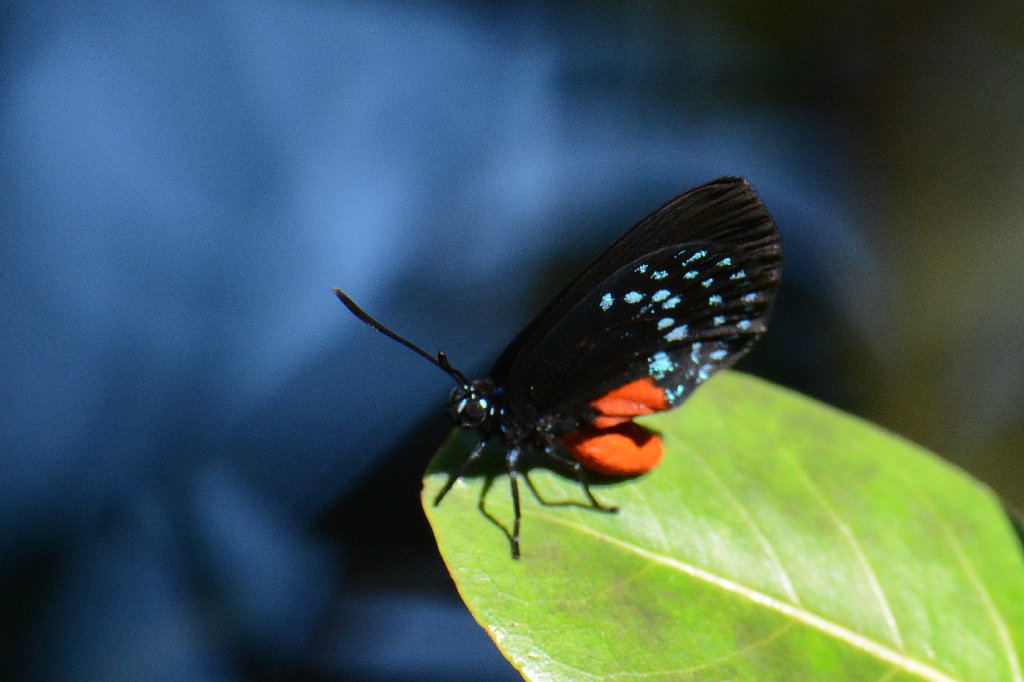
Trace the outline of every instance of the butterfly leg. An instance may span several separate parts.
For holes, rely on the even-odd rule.
[[[480,440],[454,475],[450,477],[444,486],[435,498],[434,503],[435,506],[439,505],[443,498],[452,488],[457,481],[464,476],[471,466],[480,456],[487,444],[488,440]]]
[[[518,461],[520,452],[518,447],[514,447],[509,449],[506,456],[506,462],[512,494],[514,513],[514,523],[511,541],[512,547],[512,556],[515,560],[520,558],[519,542],[521,517],[520,502],[518,480]]]
[[[560,454],[554,442],[550,441],[545,444],[544,451],[545,455],[553,462],[562,468],[573,473],[586,495],[591,504],[595,509],[611,513],[616,513],[619,509],[615,506],[607,506],[602,503],[595,497],[590,488],[589,481],[584,468],[578,461],[572,460]]]

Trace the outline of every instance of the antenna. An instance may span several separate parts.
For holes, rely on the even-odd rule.
[[[462,373],[451,365],[446,354],[443,350],[439,350],[436,358],[431,355],[410,341],[384,326],[359,307],[354,301],[338,288],[334,288],[334,292],[350,312],[363,322],[383,334],[407,347],[437,366],[462,385],[466,385],[470,383]]]

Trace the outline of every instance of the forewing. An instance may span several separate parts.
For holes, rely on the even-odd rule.
[[[640,379],[648,379],[665,392],[665,406],[679,405],[702,380],[739,359],[766,327],[780,278],[782,257],[779,235],[765,209],[746,181],[727,177],[682,193],[643,220],[613,245],[547,307],[508,348],[495,367],[494,377],[506,386],[508,407],[523,419],[551,416],[582,423],[596,415],[591,403],[612,390]]]

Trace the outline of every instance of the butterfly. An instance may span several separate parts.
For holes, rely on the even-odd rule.
[[[587,472],[610,476],[636,476],[655,468],[665,452],[659,436],[633,421],[635,417],[676,408],[717,371],[735,364],[766,330],[781,278],[782,258],[781,238],[772,219],[751,186],[741,178],[725,177],[694,187],[674,197],[626,232],[549,303],[503,351],[487,378],[471,380],[453,366],[443,350],[433,356],[371,317],[338,288],[334,293],[357,318],[435,364],[456,381],[445,409],[458,427],[476,431],[480,439],[434,500],[437,505],[493,441],[502,443],[513,503],[512,557],[519,558],[521,515],[519,483],[524,458],[537,457],[575,476],[593,508],[614,513],[618,508],[600,503],[591,490]]]

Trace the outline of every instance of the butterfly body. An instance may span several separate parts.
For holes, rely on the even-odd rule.
[[[365,322],[407,346],[448,372],[457,381],[446,408],[458,426],[479,432],[481,440],[438,496],[438,502],[492,442],[503,442],[514,502],[513,556],[518,556],[519,507],[518,478],[521,457],[539,455],[555,466],[575,473],[594,508],[610,511],[591,494],[585,470],[615,476],[642,474],[657,465],[664,453],[659,437],[632,421],[636,417],[677,407],[717,370],[733,365],[765,331],[781,276],[781,243],[777,230],[751,186],[740,178],[722,178],[688,190],[670,200],[623,235],[557,296],[505,349],[487,378],[469,382],[440,352],[436,359],[372,319],[337,289],[340,300]]]

